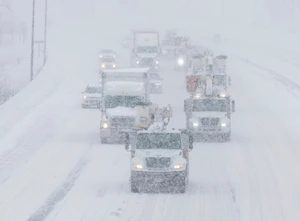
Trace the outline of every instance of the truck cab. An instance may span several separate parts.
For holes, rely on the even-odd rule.
[[[159,185],[160,188],[165,188],[184,193],[188,184],[189,166],[189,153],[193,148],[193,136],[186,130],[163,130],[158,129],[156,132],[155,127],[153,130],[141,131],[130,135],[127,133],[126,138],[125,147],[128,152],[131,152],[130,161],[130,172],[131,170],[130,183],[132,192],[139,192],[143,189],[151,188],[152,184]]]
[[[201,139],[205,137],[212,136],[225,141],[229,141],[231,137],[231,120],[232,114],[235,110],[235,101],[228,97],[224,98],[218,97],[202,97],[192,96],[184,101],[184,109],[186,116],[186,127],[193,135],[197,139]]]

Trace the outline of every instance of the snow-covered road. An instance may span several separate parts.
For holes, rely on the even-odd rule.
[[[44,104],[38,112],[42,114],[42,118],[31,118],[32,127],[27,128],[18,139],[22,147],[16,145],[13,149],[15,158],[1,156],[1,168],[0,203],[1,213],[0,220],[55,220],[59,221],[72,220],[197,220],[292,220],[300,218],[299,207],[299,190],[300,178],[298,174],[300,151],[298,147],[299,140],[297,134],[299,122],[293,115],[299,113],[300,106],[298,100],[293,96],[280,84],[276,85],[267,78],[268,74],[237,59],[232,59],[230,65],[233,81],[233,92],[237,105],[237,110],[233,118],[233,134],[232,141],[228,143],[197,143],[191,155],[190,185],[186,194],[132,194],[129,189],[129,156],[122,145],[102,145],[99,141],[99,112],[95,110],[81,110],[80,105],[80,93],[83,77],[77,68],[78,77],[68,81]],[[154,97],[162,102],[169,102],[176,108],[172,126],[183,126],[184,122],[182,106],[185,93],[182,73],[174,72],[165,65],[163,74],[165,87],[165,93]],[[88,78],[92,80],[97,73],[89,73]],[[81,66],[89,69],[90,61]]]
[[[131,193],[129,187],[129,155],[125,150],[123,145],[100,145],[99,128],[100,114],[98,110],[81,109],[81,92],[86,84],[97,81],[96,65],[96,53],[99,48],[112,44],[119,45],[118,37],[114,36],[100,44],[101,33],[90,30],[95,24],[83,18],[71,21],[65,18],[50,36],[49,61],[42,74],[30,85],[0,108],[0,221],[83,221],[114,221],[171,221],[175,220],[244,221],[262,220],[267,221],[291,221],[300,220],[300,172],[300,154],[299,143],[300,119],[298,115],[300,108],[299,99],[289,87],[281,82],[273,80],[269,72],[237,57],[231,57],[229,61],[229,72],[232,76],[232,91],[236,104],[236,111],[233,116],[232,140],[228,143],[196,143],[194,149],[191,153],[190,182],[186,194],[150,194],[146,193],[136,194]],[[153,95],[153,100],[161,104],[170,103],[174,108],[174,116],[170,127],[183,127],[185,123],[183,108],[183,101],[186,97],[183,73],[173,72],[171,62],[165,61],[161,71],[165,86],[163,95]],[[123,66],[128,62],[128,51],[119,49]]]

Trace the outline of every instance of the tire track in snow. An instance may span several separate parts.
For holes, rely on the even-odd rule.
[[[22,135],[19,140],[17,144],[14,148],[8,150],[0,154],[0,186],[6,182],[12,173],[17,167],[23,163],[25,163],[29,160],[31,156],[39,150],[43,143],[47,141],[51,136],[55,134],[58,125],[54,119],[58,119],[54,117],[50,117],[40,121],[39,125],[33,131],[29,131],[29,132]],[[44,125],[47,125],[47,129],[45,129]],[[37,134],[39,135],[37,138]]]
[[[86,156],[90,149],[91,149],[92,145],[90,145],[89,149],[88,149],[78,162],[74,168],[69,174],[65,180],[65,182],[54,191],[48,198],[45,202],[27,221],[41,221],[46,219],[48,215],[52,212],[56,205],[58,203],[63,200],[73,187],[75,184],[80,175],[88,163],[88,161],[85,156]]]
[[[239,56],[238,56],[240,60],[257,68],[267,72],[276,80],[285,86],[291,89],[295,89],[299,91],[300,91],[300,85],[285,77],[281,75],[281,74],[274,71],[270,69],[258,64],[255,62],[251,61],[248,59],[243,58]]]

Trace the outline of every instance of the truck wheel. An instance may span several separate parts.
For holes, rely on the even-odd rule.
[[[107,138],[105,138],[101,137],[101,143],[103,144],[107,144]]]
[[[136,185],[136,181],[135,180],[131,178],[131,184],[130,182],[131,188],[131,192],[134,193],[138,193],[139,191]]]
[[[178,181],[178,192],[180,193],[184,193],[186,192],[187,182],[187,173],[185,176]]]
[[[180,182],[179,181],[179,186],[178,187],[179,193],[185,193],[186,191],[187,182],[186,184],[186,178],[184,179]]]
[[[223,140],[226,142],[230,141],[231,137],[231,132],[229,132],[223,135]]]

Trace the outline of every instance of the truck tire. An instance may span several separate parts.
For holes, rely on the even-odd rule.
[[[188,172],[186,171],[185,175],[178,180],[178,186],[177,186],[179,194],[180,193],[185,193],[186,191],[186,189],[188,181]]]
[[[223,141],[226,142],[230,141],[231,139],[231,131],[223,135]]]
[[[180,193],[185,193],[186,191],[187,184],[186,179],[186,177],[180,181],[178,187],[179,194]]]
[[[103,144],[107,144],[107,138],[105,138],[101,137],[101,143]]]
[[[131,192],[134,193],[138,193],[139,191],[137,187],[134,179],[132,177],[130,181],[131,188]]]

